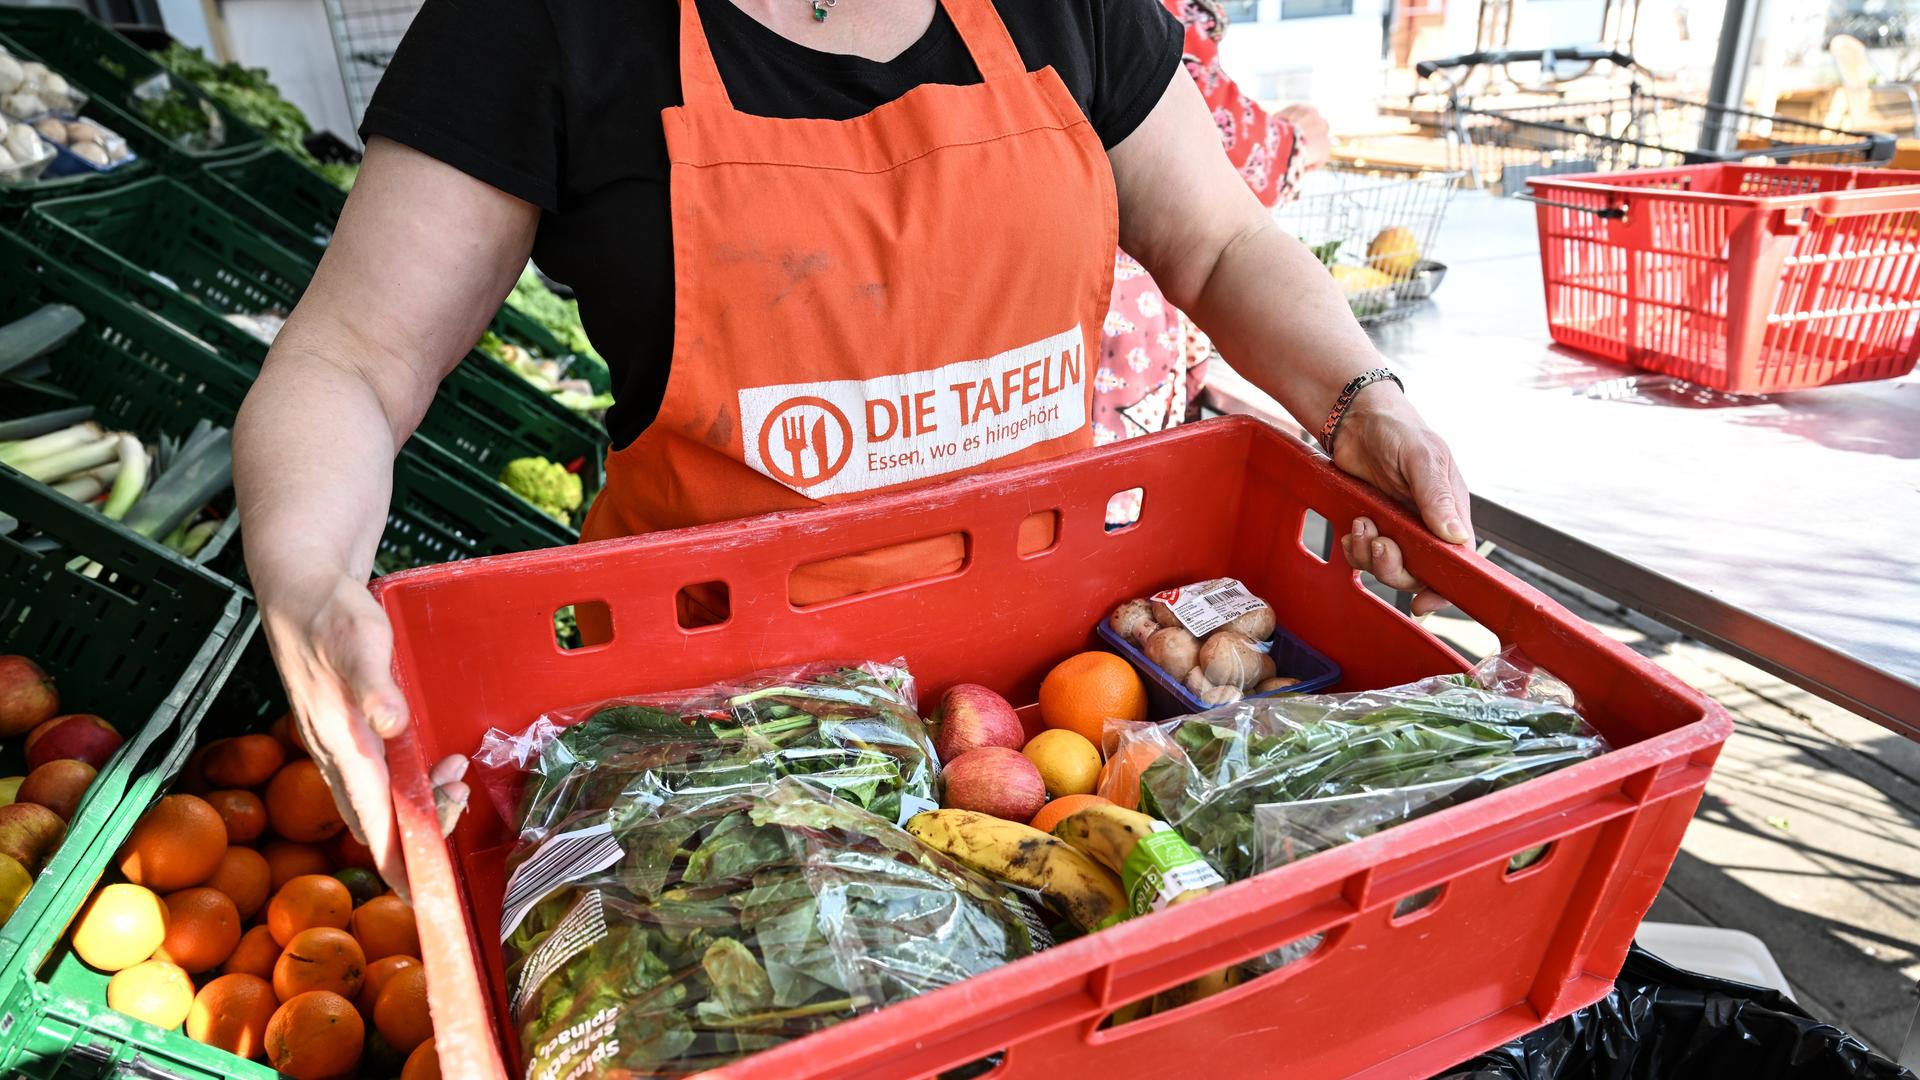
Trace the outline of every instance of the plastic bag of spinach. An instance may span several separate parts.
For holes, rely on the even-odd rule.
[[[1036,943],[1020,902],[1006,888],[924,847],[893,823],[792,778],[712,795],[705,793],[652,805],[627,801],[609,822],[620,856],[545,893],[516,923],[503,924],[506,980],[528,1078],[580,1076],[677,1077],[710,1069],[868,1011],[947,985],[1032,952]]]
[[[1481,664],[1469,675],[1432,678],[1397,687],[1359,693],[1260,697],[1165,723],[1109,727],[1108,738],[1120,760],[1151,761],[1135,778],[1125,770],[1109,770],[1108,786],[1137,782],[1140,809],[1168,821],[1231,882],[1603,753],[1608,744],[1578,716],[1570,690],[1514,654],[1504,653]],[[1103,788],[1101,794],[1125,800],[1127,793]]]
[[[918,712],[913,680],[902,660],[888,664],[823,662],[765,671],[703,688],[625,698],[549,712],[520,734],[488,731],[473,761],[503,820],[516,824],[523,842],[598,824],[630,804],[645,810],[675,802],[720,797],[787,776],[797,777],[896,823],[937,804],[934,751]]]

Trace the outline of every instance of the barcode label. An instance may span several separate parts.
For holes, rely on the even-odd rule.
[[[1151,597],[1153,602],[1166,606],[1183,626],[1196,637],[1202,637],[1241,616],[1260,609],[1266,604],[1251,593],[1236,579],[1216,579],[1160,592]]]
[[[901,796],[901,808],[897,824],[904,826],[907,820],[924,811],[939,809],[938,803],[918,796],[903,792]]]
[[[534,905],[554,890],[570,882],[613,866],[625,853],[611,833],[611,824],[603,823],[594,827],[551,836],[544,840],[530,857],[515,870],[507,882],[502,903],[501,939],[503,943],[510,937]]]
[[[545,979],[575,956],[607,937],[601,893],[597,888],[585,892],[552,932],[526,960],[520,971],[511,1004],[512,1010],[516,1012],[522,1007],[526,999]]]

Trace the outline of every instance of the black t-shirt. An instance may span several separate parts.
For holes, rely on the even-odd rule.
[[[585,327],[610,366],[617,403],[607,418],[613,444],[622,447],[652,422],[665,390],[673,341],[673,275],[666,150],[660,111],[681,104],[678,56],[678,5],[671,0],[425,0],[366,110],[361,134],[393,138],[542,209],[533,255],[542,270],[576,290]],[[703,25],[735,109],[768,117],[846,119],[864,114],[923,83],[973,84],[980,78],[955,27],[941,8],[923,38],[888,63],[817,52],[783,38],[725,0],[699,0]],[[1030,71],[1053,66],[1108,148],[1122,140],[1144,119],[1180,67],[1183,30],[1159,0],[994,0]]]

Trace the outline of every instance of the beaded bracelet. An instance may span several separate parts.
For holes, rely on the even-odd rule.
[[[1404,385],[1398,376],[1386,367],[1379,367],[1365,372],[1348,382],[1338,396],[1332,410],[1325,423],[1319,438],[1322,449],[1331,458],[1333,454],[1334,438],[1347,412],[1360,390],[1377,382],[1391,380],[1404,391]]]

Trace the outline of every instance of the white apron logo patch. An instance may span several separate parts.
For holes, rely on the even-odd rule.
[[[1082,331],[1074,327],[1043,340],[984,359],[959,362],[928,370],[876,377],[746,388],[739,391],[744,462],[795,491],[814,497],[860,492],[970,469],[1086,427],[1087,421]]]

